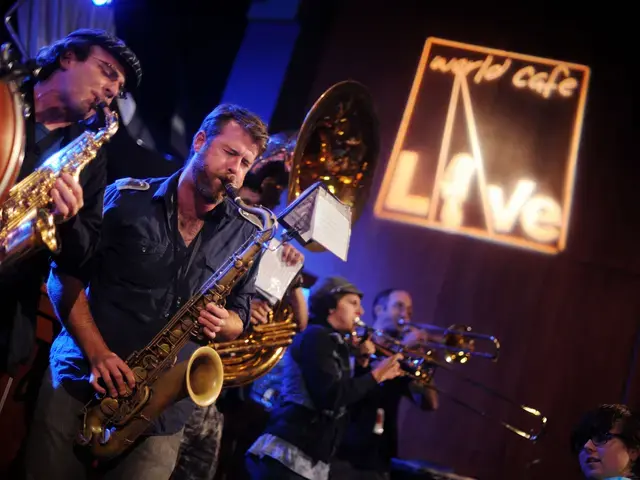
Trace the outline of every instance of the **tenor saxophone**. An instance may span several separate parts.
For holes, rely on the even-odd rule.
[[[60,245],[58,240],[55,222],[51,207],[52,203],[50,192],[55,182],[63,173],[67,173],[77,179],[86,165],[95,158],[99,149],[117,132],[119,124],[117,113],[109,111],[104,105],[105,115],[105,126],[96,131],[87,130],[63,148],[46,159],[44,163],[28,176],[11,188],[8,197],[0,207],[0,267],[4,267],[40,247],[44,246],[54,253],[59,251]]]
[[[228,194],[240,209],[261,217],[262,227],[237,250],[205,283],[201,288],[169,321],[166,325],[142,350],[132,353],[126,361],[127,366],[134,372],[137,386],[125,396],[113,398],[105,396],[93,398],[83,409],[83,423],[75,442],[88,448],[92,456],[99,460],[108,460],[121,454],[134,442],[165,409],[188,396],[199,406],[208,406],[215,402],[222,388],[223,380],[223,367],[220,357],[210,343],[197,349],[189,359],[176,364],[177,353],[192,339],[202,342],[203,338],[197,319],[201,310],[210,302],[222,306],[232,289],[249,269],[262,249],[275,235],[277,224],[275,216],[268,209],[245,206],[233,187],[225,185]]]

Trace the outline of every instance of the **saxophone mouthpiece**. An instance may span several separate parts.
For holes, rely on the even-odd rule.
[[[230,181],[226,181],[225,183],[224,181],[224,187],[227,194],[234,202],[240,199],[240,196],[238,191],[234,184]]]

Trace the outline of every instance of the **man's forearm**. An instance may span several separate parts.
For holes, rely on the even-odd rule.
[[[303,293],[302,288],[296,288],[291,291],[289,299],[290,304],[293,310],[293,314],[297,325],[298,331],[301,331],[305,329],[308,323],[308,309],[306,300]]]
[[[69,331],[88,358],[92,358],[108,350],[108,349],[92,317],[83,284],[80,280],[70,276],[52,271],[49,277],[47,285],[48,293],[57,316],[65,328]]]

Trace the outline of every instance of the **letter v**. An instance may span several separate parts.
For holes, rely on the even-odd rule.
[[[531,196],[536,186],[535,182],[528,180],[519,180],[516,186],[515,190],[506,206],[504,202],[504,193],[501,187],[494,185],[488,185],[488,195],[494,221],[494,227],[497,232],[503,233],[507,233],[512,231],[519,214],[524,205]]]

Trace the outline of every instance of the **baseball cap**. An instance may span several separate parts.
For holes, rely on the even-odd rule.
[[[362,291],[346,279],[340,276],[332,276],[324,279],[316,284],[310,293],[309,299],[311,303],[321,301],[328,297],[331,297],[338,294],[346,294],[350,293],[355,294],[361,297],[364,295]]]

